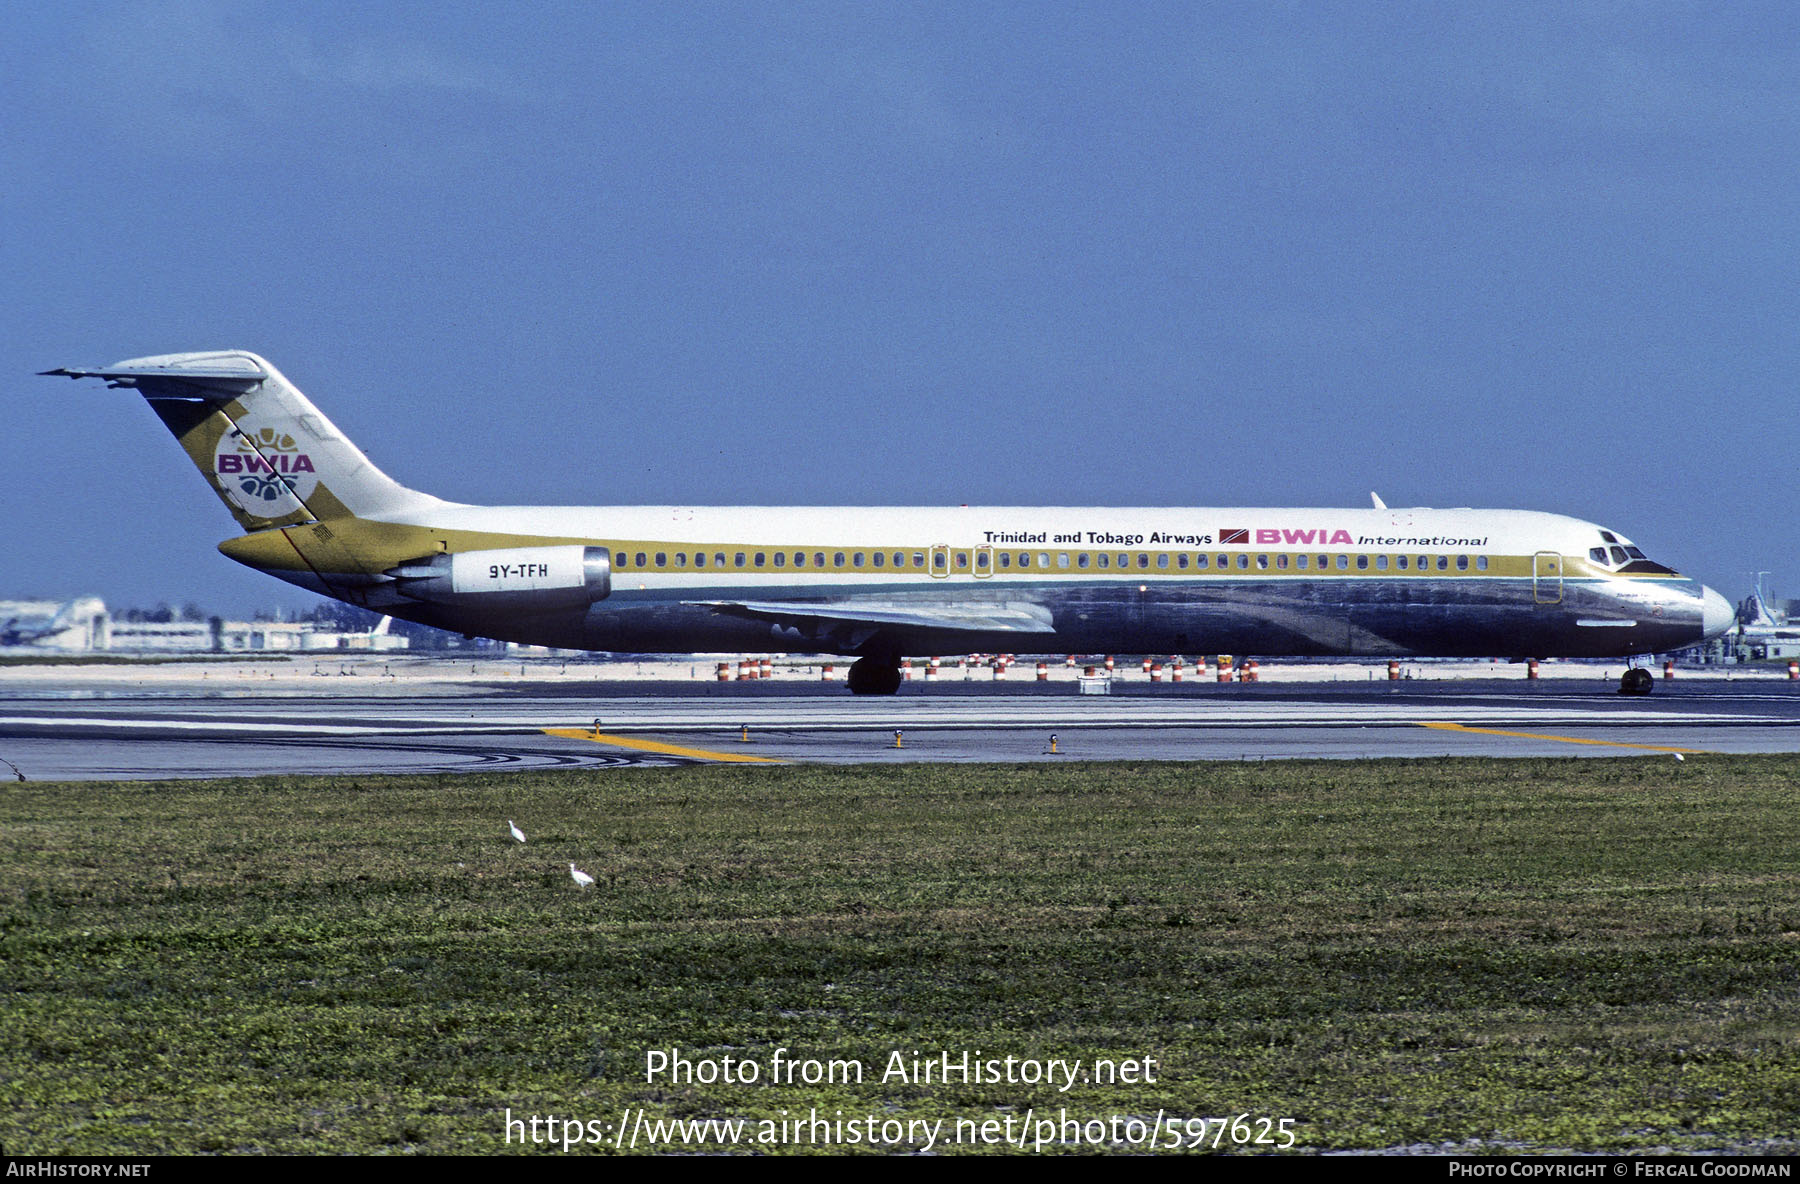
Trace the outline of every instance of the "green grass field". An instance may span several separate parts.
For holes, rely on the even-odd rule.
[[[0,792],[0,1142],[8,1154],[506,1150],[506,1114],[581,1120],[583,1138],[644,1129],[642,1119],[745,1119],[743,1150],[846,1150],[811,1127],[796,1140],[758,1145],[781,1119],[942,1123],[936,1151],[981,1150],[980,1125],[1135,1116],[1144,1126],[1060,1128],[1063,1150],[1140,1150],[1153,1117],[1224,1120],[1197,1129],[1209,1149],[1291,1129],[1298,1150],[1479,1143],[1487,1149],[1800,1149],[1800,757],[1714,758],[642,769],[574,773],[114,784],[13,784]],[[882,1081],[890,1053],[1154,1062],[1154,1082]],[[646,1080],[647,1052],[674,1048],[696,1065],[756,1067],[757,1083]],[[770,1083],[779,1048],[787,1060],[861,1066],[861,1083]],[[661,1132],[671,1149],[721,1149],[716,1129]],[[571,859],[598,880],[584,892],[568,876]]]

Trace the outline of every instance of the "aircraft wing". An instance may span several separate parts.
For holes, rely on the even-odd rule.
[[[766,621],[794,630],[807,637],[845,633],[871,635],[883,629],[912,629],[990,633],[1046,634],[1055,632],[1051,612],[1041,605],[1028,602],[918,602],[837,600],[820,602],[721,600],[687,602],[713,608],[716,612]]]

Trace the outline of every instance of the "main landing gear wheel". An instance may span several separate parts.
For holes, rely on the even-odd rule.
[[[1648,695],[1653,692],[1655,684],[1654,677],[1648,669],[1640,668],[1627,669],[1622,676],[1618,693],[1625,695]]]
[[[897,664],[893,662],[884,662],[871,657],[862,657],[852,664],[847,675],[848,687],[852,693],[890,695],[897,693],[902,680]]]

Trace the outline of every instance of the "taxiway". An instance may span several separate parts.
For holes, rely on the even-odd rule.
[[[1159,684],[1121,681],[1105,696],[1077,695],[1072,684],[911,683],[894,697],[853,697],[840,685],[797,680],[750,683],[634,680],[478,681],[410,688],[401,678],[292,680],[272,688],[208,675],[149,684],[0,680],[0,776],[47,780],[136,779],[255,776],[273,773],[398,773],[719,762],[896,763],[927,761],[1204,760],[1465,756],[1661,756],[1800,751],[1800,686],[1778,679],[1687,679],[1664,683],[1649,697],[1621,697],[1597,679],[1508,679]]]

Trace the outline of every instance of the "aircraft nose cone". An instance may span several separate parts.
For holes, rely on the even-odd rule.
[[[1703,587],[1702,621],[1704,639],[1709,640],[1729,630],[1737,622],[1734,607],[1721,595],[1709,587]]]

